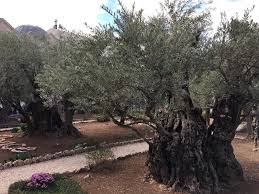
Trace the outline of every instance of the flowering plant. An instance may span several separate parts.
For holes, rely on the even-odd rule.
[[[35,173],[35,175],[34,173],[28,182],[27,182],[26,186],[31,189],[39,188],[44,189],[46,189],[47,188],[49,184],[53,183],[55,181],[54,177],[50,174],[46,173]]]

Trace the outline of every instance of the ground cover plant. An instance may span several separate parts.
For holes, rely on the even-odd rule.
[[[22,181],[12,184],[9,189],[8,194],[51,194],[49,193],[56,194],[87,194],[86,192],[82,191],[82,190],[78,183],[77,183],[69,178],[62,175],[57,175],[57,174],[52,176],[47,174],[35,174],[35,175],[29,182],[27,181]]]

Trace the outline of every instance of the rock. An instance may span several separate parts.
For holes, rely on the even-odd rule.
[[[3,170],[4,169],[3,164],[0,163],[0,170]]]
[[[25,165],[28,165],[29,163],[28,159],[25,159],[24,162]]]
[[[41,156],[37,156],[39,157],[34,157],[34,161],[37,163],[40,162]]]
[[[159,188],[161,191],[166,191],[167,190],[166,185],[161,184],[160,183]]]
[[[17,160],[13,162],[13,166],[15,167],[19,166],[18,161]]]
[[[87,164],[87,167],[86,165],[84,169],[87,171],[89,171],[91,169],[89,164],[88,166]]]
[[[81,148],[82,146],[82,144],[77,144],[75,147],[75,149]]]
[[[55,159],[60,157],[60,152],[55,152],[53,155]]]
[[[3,165],[3,169],[5,169],[9,168],[7,164],[6,163]]]
[[[34,151],[38,148],[36,147],[17,147],[16,150],[28,152],[26,151]]]
[[[24,165],[24,161],[20,159],[18,160],[17,161],[18,166],[20,166]]]
[[[241,132],[248,130],[247,129],[247,122],[243,122],[237,127],[236,131]]]
[[[37,157],[39,158],[39,162],[41,162],[45,161],[45,158],[42,156]]]
[[[46,160],[51,160],[52,159],[52,155],[50,154],[48,154],[44,157],[46,157]]]
[[[70,151],[68,150],[64,150],[63,153],[64,156],[69,156],[70,155]]]
[[[143,182],[148,182],[150,178],[150,174],[145,174],[143,178]]]
[[[75,150],[71,150],[71,155],[75,155],[76,154]]]
[[[80,172],[80,169],[77,169],[72,172],[76,174]]]
[[[80,154],[81,152],[80,148],[75,148],[74,150],[76,154]]]
[[[46,161],[51,159],[51,155],[49,154],[45,154],[47,155],[43,156],[43,160]]]
[[[16,153],[26,153],[27,151],[20,150],[16,149],[12,149],[11,152]]]
[[[32,164],[32,159],[26,159],[25,161],[24,159],[24,164],[27,165]]]
[[[237,135],[235,135],[235,139],[245,140],[247,138],[245,136]]]
[[[72,153],[72,150],[69,150],[67,153],[68,156],[74,155]]]
[[[88,174],[82,178],[85,180],[87,179],[90,178],[90,174]]]
[[[55,158],[54,154],[50,154],[50,160],[55,159]]]
[[[12,167],[12,162],[11,161],[4,164],[4,169],[6,169]]]
[[[59,157],[58,153],[54,153],[53,155],[53,159],[55,159],[59,158]]]
[[[37,163],[38,162],[37,158],[38,159],[37,157],[33,157],[32,159],[32,163]]]

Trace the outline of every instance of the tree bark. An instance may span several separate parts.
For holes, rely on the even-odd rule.
[[[78,129],[73,126],[73,118],[75,111],[73,103],[66,99],[65,98],[63,103],[64,105],[64,126],[63,126],[64,128],[63,133],[64,131],[67,135],[71,135],[77,137],[83,136],[82,135],[78,130]]]
[[[223,185],[228,184],[233,180],[243,180],[243,172],[241,167],[235,157],[231,143],[234,137],[236,127],[240,113],[238,106],[238,102],[233,96],[221,98],[215,103],[213,116],[214,120],[212,125],[207,131],[206,122],[203,118],[201,109],[193,107],[192,103],[183,111],[174,112],[169,113],[161,119],[163,130],[159,130],[149,148],[147,164],[151,175],[158,182],[164,184],[176,191],[185,191],[196,194],[205,193],[218,193],[219,189]]]

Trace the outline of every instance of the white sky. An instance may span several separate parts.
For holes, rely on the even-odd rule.
[[[4,18],[14,27],[25,24],[37,25],[47,30],[53,26],[55,19],[58,19],[59,23],[60,23],[69,30],[79,30],[86,31],[84,24],[86,21],[89,25],[94,26],[101,22],[104,23],[106,19],[104,13],[100,7],[103,4],[110,6],[116,7],[116,0],[0,0],[0,18]],[[259,0],[214,0],[212,6],[216,9],[212,13],[212,18],[215,26],[220,20],[220,13],[224,11],[226,12],[228,16],[232,16],[238,13],[242,15],[245,8],[250,8],[254,5],[256,6],[253,15],[255,21],[259,22]],[[121,0],[125,5],[130,6],[135,1],[137,8],[144,8],[144,15],[154,15],[159,8],[159,3],[163,0]]]

